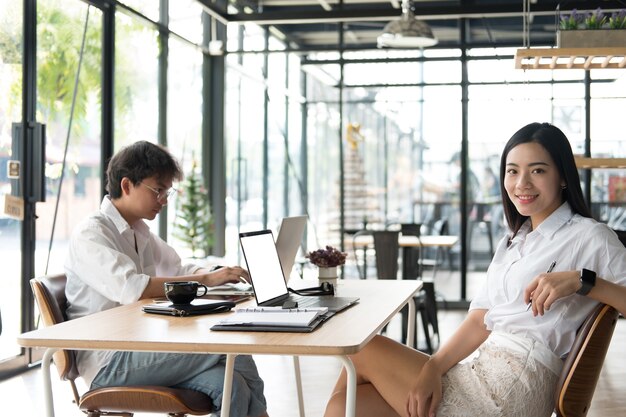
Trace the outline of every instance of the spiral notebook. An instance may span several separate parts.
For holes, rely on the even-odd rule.
[[[328,308],[284,309],[280,307],[250,307],[235,310],[234,314],[230,314],[221,319],[217,324],[211,327],[211,330],[230,330],[263,331],[298,332],[311,332],[324,321],[327,317]]]

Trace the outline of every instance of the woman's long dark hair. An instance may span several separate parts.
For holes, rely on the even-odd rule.
[[[590,211],[585,202],[580,184],[580,180],[570,143],[564,133],[558,128],[548,123],[534,123],[524,126],[511,137],[505,146],[501,156],[500,175],[500,184],[503,207],[507,222],[514,236],[528,217],[520,214],[508,196],[504,186],[504,179],[506,171],[506,160],[509,153],[512,149],[521,144],[534,142],[539,144],[549,153],[567,187],[562,190],[562,200],[568,202],[574,212],[585,217],[592,217]]]

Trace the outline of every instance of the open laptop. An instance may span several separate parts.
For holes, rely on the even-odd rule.
[[[276,242],[276,246],[283,271],[284,276],[288,282],[294,264],[296,255],[301,244],[307,221],[307,215],[299,215],[301,216],[285,217],[281,221]],[[252,296],[254,293],[251,285],[243,283],[238,283],[234,284],[226,284],[215,287],[209,287],[208,295],[213,296],[243,296],[247,295]]]
[[[307,223],[307,215],[299,215],[301,216],[284,217],[281,222],[275,244],[281,264],[285,281],[289,281],[297,253],[302,241],[304,235],[304,231]]]
[[[240,233],[240,242],[252,283],[256,300],[259,306],[281,306],[287,301],[296,301],[299,308],[306,307],[327,307],[331,313],[340,311],[352,305],[359,300],[355,297],[315,296],[304,296],[290,295],[287,287],[282,268],[272,233],[269,229],[245,233]]]

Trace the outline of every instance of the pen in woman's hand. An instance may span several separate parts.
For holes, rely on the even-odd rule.
[[[552,272],[556,264],[556,260],[552,262],[546,272],[547,273],[548,273]],[[529,303],[528,304],[527,309],[526,311],[530,310],[530,309],[532,306],[532,298],[531,298]]]

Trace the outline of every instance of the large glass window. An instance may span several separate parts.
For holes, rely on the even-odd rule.
[[[22,99],[22,55],[23,11],[21,3],[11,0],[0,0],[0,200],[4,203],[5,195],[19,197],[17,180],[7,170],[9,161],[18,159],[13,150],[13,124],[21,121]],[[21,331],[21,287],[20,283],[21,273],[21,257],[20,250],[21,244],[20,221],[7,214],[4,209],[0,211],[0,261],[4,270],[0,279],[0,305],[2,317],[2,336],[0,340],[0,362],[20,354],[20,348],[15,342],[17,336]]]
[[[63,2],[58,0],[48,0],[38,2],[39,12],[37,54],[37,101],[39,122],[46,124],[46,202],[38,204],[37,212],[38,218],[37,223],[36,270],[38,275],[62,272],[69,238],[74,227],[88,213],[95,211],[99,207],[101,167],[100,155],[101,143],[101,64],[102,12],[81,2],[72,8],[64,7]],[[84,35],[84,51],[80,54]]]
[[[288,74],[286,70],[286,64],[287,54],[274,52],[268,55],[268,113],[267,118],[268,122],[268,207],[268,227],[275,229],[281,218],[285,216],[287,207],[286,184],[285,180],[288,167],[287,162],[287,152],[289,145],[286,116],[287,108],[287,88]],[[283,46],[271,38],[272,49],[278,49]]]
[[[200,175],[201,171],[202,151],[202,67],[203,55],[201,51],[195,47],[171,37],[169,41],[167,111],[167,144],[169,149],[179,162],[186,176],[192,175],[192,167],[196,166],[196,174]],[[176,216],[176,208],[182,203],[184,190],[180,192],[178,196],[172,199],[168,211],[168,236],[171,244],[175,246],[182,255],[191,255],[188,248],[175,239],[177,233],[174,225]],[[181,189],[181,184],[177,185]]]
[[[594,70],[592,74],[591,102],[590,106],[591,122],[591,156],[598,158],[626,158],[626,150],[624,132],[616,121],[616,115],[626,114],[626,75],[623,70]],[[614,229],[626,230],[626,217],[624,210],[626,203],[626,174],[624,169],[593,169],[591,183],[592,210],[595,217],[604,222]]]
[[[203,10],[201,4],[195,0],[169,0],[169,26],[172,31],[184,37],[188,40],[198,45],[202,44],[203,38],[203,31],[202,14]],[[170,59],[170,64],[173,62]]]
[[[115,149],[140,140],[157,141],[158,117],[158,58],[159,54],[157,30],[130,16],[122,13],[116,13],[115,86]]]

